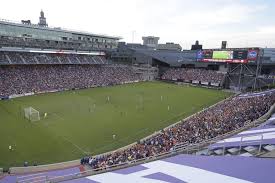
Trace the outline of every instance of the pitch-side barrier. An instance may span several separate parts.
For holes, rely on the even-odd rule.
[[[166,158],[180,154],[184,153],[187,154],[191,154],[211,145],[221,140],[233,135],[240,133],[240,132],[257,126],[261,124],[267,120],[275,111],[275,103],[270,109],[268,112],[258,119],[254,121],[247,121],[243,127],[239,129],[235,130],[214,138],[195,144],[188,144],[184,143],[182,144],[178,144],[172,149],[168,152],[145,158],[122,163],[117,165],[109,166],[91,170],[78,173],[55,177],[49,177],[51,178],[46,177],[42,179],[31,180],[31,182],[36,183],[43,183],[41,182],[53,183],[70,180],[88,176],[99,174],[129,167],[134,166],[161,159]],[[18,183],[25,183],[27,182],[22,182],[18,181]]]

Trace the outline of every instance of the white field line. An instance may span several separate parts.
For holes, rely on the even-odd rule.
[[[88,152],[86,151],[82,148],[76,144],[71,141],[67,138],[63,136],[59,135],[56,136],[63,138],[63,140],[67,141],[68,142],[78,149],[80,151],[85,154],[89,154],[92,152]],[[55,113],[51,113],[62,120],[66,120],[63,118],[59,115]]]
[[[80,151],[85,154],[89,154],[92,152],[88,152],[86,151],[82,148],[76,144],[71,141],[67,138],[63,136],[59,136],[61,137],[66,141],[73,145],[75,147]]]

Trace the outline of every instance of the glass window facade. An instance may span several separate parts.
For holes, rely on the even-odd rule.
[[[96,44],[100,44],[100,46],[98,47],[105,47],[106,44],[109,48],[111,44],[114,49],[117,45],[117,43],[120,38],[116,37],[111,37],[107,36],[105,37],[101,35],[96,35],[88,33],[74,31],[64,30],[60,28],[56,28],[40,27],[37,25],[25,25],[17,23],[6,22],[0,21],[0,36],[19,37],[23,37],[28,38],[45,40],[58,41],[77,41],[86,42],[91,45]],[[104,44],[104,46],[102,45],[101,44]]]

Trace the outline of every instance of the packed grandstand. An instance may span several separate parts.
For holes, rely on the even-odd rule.
[[[139,76],[135,74],[131,68],[127,66],[119,66],[121,65],[109,66],[79,65],[32,65],[30,66],[14,66],[12,67],[8,66],[0,68],[0,72],[2,76],[0,83],[1,83],[0,96],[6,96],[23,94],[32,92],[35,93],[51,91],[58,91],[76,89],[80,89],[92,87],[105,86],[113,85],[135,81],[140,80]]]
[[[172,127],[161,131],[160,133],[141,142],[134,146],[124,150],[115,152],[111,154],[94,157],[87,157],[82,159],[80,163],[89,164],[92,168],[97,169],[124,163],[128,161],[132,161],[151,157],[168,152],[173,152],[175,146],[181,144],[194,144],[202,142],[206,140],[211,139],[243,127],[245,123],[254,121],[266,113],[275,102],[275,93],[273,92],[264,95],[241,98],[239,97],[233,97],[218,104],[217,105],[189,118],[188,120],[184,120]]]
[[[77,39],[69,43],[65,41],[58,42],[36,39],[29,39],[13,36],[1,36],[0,43],[0,100],[0,113],[5,121],[0,119],[3,124],[7,121],[15,124],[19,122],[24,123],[22,131],[31,128],[44,128],[57,139],[62,139],[76,150],[69,152],[77,156],[77,160],[60,163],[58,158],[53,158],[56,162],[47,161],[40,157],[41,162],[30,164],[24,155],[27,151],[21,154],[25,162],[6,163],[0,159],[0,165],[5,165],[4,176],[0,171],[0,182],[58,182],[79,180],[79,182],[92,180],[94,175],[134,166],[143,171],[150,169],[145,167],[157,163],[166,163],[175,158],[190,158],[194,162],[196,158],[205,158],[195,154],[220,156],[232,151],[228,156],[240,156],[245,150],[252,156],[256,157],[275,152],[275,142],[265,140],[274,134],[274,124],[271,123],[263,129],[259,128],[262,123],[267,122],[274,112],[275,92],[267,82],[258,82],[264,74],[258,71],[259,66],[254,59],[259,60],[257,51],[256,58],[229,59],[223,63],[214,64],[215,58],[204,66],[206,61],[201,61],[196,57],[192,61],[188,60],[188,64],[184,63],[179,67],[167,64],[167,59],[160,59],[152,53],[159,52],[163,54],[172,55],[170,51],[158,51],[148,48],[144,56],[151,61],[137,63],[135,50],[129,46],[129,50],[133,53],[131,61],[127,63],[113,61],[111,55],[119,52],[119,48],[112,50],[105,41],[101,41],[107,46],[98,47],[98,41],[91,41],[103,37],[99,35],[86,34],[89,39]],[[148,103],[157,103],[162,111],[155,110],[154,116],[158,116],[162,112],[167,114],[165,123],[154,119],[160,126],[151,129],[143,127],[136,132],[139,139],[135,141],[136,137],[131,138],[126,129],[122,132],[104,124],[109,114],[104,109],[111,110],[122,121],[111,121],[115,125],[133,115],[131,111],[123,110],[114,90],[105,91],[102,89],[121,89],[124,85],[130,87],[129,98],[122,98],[126,104],[134,101],[135,105],[126,107],[134,111],[140,121],[145,120]],[[99,128],[90,129],[92,134],[98,132],[103,136],[97,136],[104,139],[102,146],[108,146],[108,151],[97,154],[92,153],[92,149],[77,144],[53,130],[58,127],[66,129],[66,124],[62,127],[62,122],[66,121],[65,113],[76,113],[77,118],[73,118],[74,124],[86,129],[87,121],[100,114],[103,125]],[[168,101],[162,90],[167,90],[169,94],[174,94],[177,86],[190,97],[198,88],[206,101],[209,97],[209,101],[186,107],[190,112],[183,111],[173,114],[175,106],[172,102],[177,101],[182,104],[195,101],[198,96],[194,96],[188,101],[184,98],[170,97],[174,100]],[[57,109],[53,106],[48,107],[39,106],[38,97],[43,93],[56,93],[62,95],[64,91],[68,91],[74,96],[66,99],[60,111],[48,112],[49,108]],[[23,117],[21,109],[31,104],[38,106],[36,110],[41,110],[41,121],[33,123]],[[226,143],[226,139],[236,134],[238,138],[243,133],[256,134],[261,137],[246,141],[242,138],[231,146],[221,145],[219,150],[209,144]],[[4,155],[9,158],[20,149],[20,145],[15,143],[7,137],[7,141],[12,141],[8,149],[0,148]],[[126,85],[130,83],[148,83],[151,79],[158,89],[149,86]],[[63,169],[64,173],[53,175],[44,175],[43,172],[60,171],[55,169]],[[72,134],[89,140],[91,134],[83,134],[80,129],[78,134]],[[85,104],[85,110],[81,111],[82,104],[74,101],[78,99],[82,97]],[[259,49],[249,48],[243,48],[241,52],[249,53]],[[103,39],[114,39],[112,43],[115,49],[117,37],[107,36]],[[158,99],[146,97],[146,88]],[[245,69],[251,66],[254,73],[242,73]],[[231,53],[239,52],[240,48],[225,50]],[[150,179],[165,180],[152,176],[160,172],[153,172]],[[250,86],[242,84],[253,77]],[[106,137],[100,133],[113,133],[111,137]],[[52,165],[43,166],[44,162],[59,163]],[[70,172],[71,168],[80,167],[80,170]],[[150,69],[158,70],[157,77]],[[271,133],[266,136],[262,134],[265,130]],[[97,96],[94,92],[95,88],[100,89]],[[58,31],[48,27],[45,31]],[[68,122],[69,129],[73,131],[73,126]],[[119,141],[123,144],[128,143],[126,147],[120,146]],[[120,137],[114,133],[119,133],[126,136]],[[80,177],[93,176],[84,180]],[[69,106],[70,110],[66,111],[64,106]],[[139,128],[138,123],[130,125]],[[130,168],[128,173],[137,171]],[[125,95],[119,90],[117,95]],[[230,69],[237,71],[232,75]],[[224,50],[214,51],[221,54]],[[264,182],[273,182],[266,178]],[[159,80],[164,86],[160,84],[154,80]],[[251,129],[257,132],[244,131]],[[57,104],[61,100],[55,98]],[[191,153],[191,157],[183,155]],[[26,29],[32,27],[24,25]],[[219,98],[212,98],[216,94]],[[81,155],[74,153],[80,151]],[[232,177],[245,178],[232,175]],[[237,80],[236,86],[233,80]],[[254,161],[253,166],[257,167]],[[100,100],[105,101],[100,104]],[[256,90],[265,90],[260,92]],[[31,102],[26,100],[35,100]],[[18,131],[14,133],[23,133]]]
[[[220,73],[216,71],[203,69],[191,69],[179,68],[175,69],[171,68],[172,69],[168,69],[161,77],[162,79],[167,80],[174,80],[193,81],[197,81],[211,83],[215,83],[219,85],[222,83],[225,77],[225,75],[224,73]]]

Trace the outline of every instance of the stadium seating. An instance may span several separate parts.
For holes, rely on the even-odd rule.
[[[268,93],[264,93],[260,95],[252,95],[249,97],[235,97],[228,99],[193,116],[171,127],[166,129],[155,135],[124,150],[114,152],[108,155],[96,157],[86,157],[81,160],[81,164],[89,164],[93,169],[117,165],[130,161],[141,159],[172,151],[177,144],[196,144],[216,137],[240,128],[244,126],[249,121],[257,119],[268,111],[275,101],[275,92],[273,91]]]
[[[207,151],[205,152],[199,152],[198,154],[202,153],[205,155],[229,155],[250,156],[254,156],[271,152],[275,150],[275,140],[274,136],[275,132],[275,124],[274,126],[275,119],[275,115],[274,113],[271,117],[258,127],[252,128],[217,142],[216,143],[209,146]],[[244,97],[249,97],[252,95],[248,95]],[[216,153],[219,152],[221,153]]]
[[[7,58],[9,58],[12,62],[14,64],[24,64],[24,59],[23,61],[22,57],[20,53],[10,52],[9,54],[5,54]]]
[[[82,62],[78,59],[80,58],[76,55],[68,55],[68,58],[72,64],[79,64]]]
[[[211,83],[221,84],[223,80],[225,75],[223,73],[219,73],[215,71],[202,69],[196,69],[178,68],[170,68],[163,74],[161,78],[164,80],[182,80],[187,82],[191,82],[192,81],[204,83],[205,81],[208,85],[209,81]]]
[[[59,49],[68,50],[87,50],[85,51],[93,50],[97,50],[97,48],[92,45],[91,46],[92,41],[85,41],[87,42],[74,40],[60,41],[54,41],[35,39],[31,38],[17,37],[12,37],[0,36],[0,47],[13,47],[30,48],[49,49],[56,49],[61,50]],[[92,43],[98,45],[103,46],[104,44],[105,43],[96,42]]]
[[[25,54],[20,54],[22,55],[22,59],[23,59],[25,63],[30,64],[37,64],[38,62],[37,57],[36,59],[35,54],[31,53],[27,53]]]
[[[0,90],[0,96],[8,96],[16,94],[21,94],[33,92],[42,92],[56,90],[61,90],[77,88],[85,88],[93,86],[102,86],[119,84],[125,82],[129,82],[133,81],[140,80],[139,76],[134,73],[131,67],[120,66],[76,65],[62,65],[32,65],[10,66],[0,66],[0,81],[1,85]],[[39,62],[43,62],[41,58],[45,59],[45,64],[47,59],[47,58],[42,55],[39,58]],[[58,57],[53,57],[57,59],[54,62],[52,58],[49,59],[54,63],[59,62]]]
[[[0,51],[0,65],[22,64],[108,64],[108,62],[104,57],[88,55],[67,54],[55,53],[50,53],[52,54],[46,53],[41,53],[21,52],[16,52]]]
[[[10,64],[9,60],[7,59],[5,54],[2,53],[4,52],[0,52],[0,63],[3,64]]]

